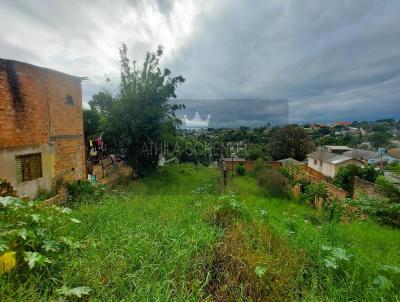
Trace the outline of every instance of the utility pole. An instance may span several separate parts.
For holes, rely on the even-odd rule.
[[[231,156],[231,189],[232,193],[235,193],[234,180],[234,168],[233,161],[235,154],[236,153],[232,153]]]

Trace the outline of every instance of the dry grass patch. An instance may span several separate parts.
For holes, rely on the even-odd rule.
[[[289,301],[301,296],[305,270],[308,261],[304,251],[294,251],[281,239],[272,233],[266,226],[259,223],[250,223],[236,222],[225,230],[223,240],[216,246],[211,268],[211,277],[206,289],[212,300],[217,301],[235,301],[239,300],[250,301]]]

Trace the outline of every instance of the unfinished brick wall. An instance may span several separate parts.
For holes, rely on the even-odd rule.
[[[48,143],[48,109],[46,91],[43,85],[42,80],[35,69],[29,69],[22,64],[14,64],[13,62],[0,60],[0,149],[5,149],[23,147],[27,145],[39,145]]]
[[[311,176],[319,180],[324,181],[328,180],[328,177],[327,177],[323,174],[316,170],[306,165],[301,165],[300,167],[306,174]]]
[[[247,172],[248,171],[253,171],[255,167],[256,161],[252,160],[240,161],[235,161],[234,159],[233,164],[233,170],[235,171],[237,166],[241,163],[242,164],[243,164]],[[273,168],[280,168],[282,165],[282,163],[277,161],[265,161],[265,164]],[[225,163],[226,168],[230,171],[232,171],[232,161],[230,160],[226,160]]]
[[[376,184],[356,177],[354,181],[353,196],[353,198],[356,198],[365,195],[373,197],[382,197],[384,196],[380,193],[378,191]]]
[[[81,85],[81,78],[72,76],[56,71],[20,62],[0,59],[0,151],[9,151],[18,152],[28,148],[37,148],[41,146],[48,145],[53,147],[54,153],[41,159],[46,161],[50,160],[55,161],[51,165],[51,177],[54,181],[61,177],[73,180],[85,178],[85,152],[83,132],[82,96]]]

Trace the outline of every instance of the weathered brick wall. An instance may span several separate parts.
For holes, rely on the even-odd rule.
[[[332,184],[320,179],[310,175],[308,175],[309,179],[312,183],[323,183],[326,185],[327,189],[334,199],[342,200],[348,196],[347,192],[342,189],[337,187]]]
[[[28,145],[35,146],[48,143],[48,122],[47,97],[42,75],[38,70],[32,68],[28,68],[24,64],[12,63],[0,60],[0,149],[6,149],[23,147]]]
[[[325,181],[329,178],[327,177],[318,171],[306,165],[302,165],[300,166],[303,171],[310,176],[311,176],[317,179]]]
[[[55,152],[53,168],[53,180],[65,176],[69,179],[80,179],[85,177],[85,152],[83,132],[83,120],[81,86],[81,79],[49,69],[43,68],[20,62],[4,60],[0,60],[0,150],[23,150],[23,148],[33,147],[48,144],[55,146]],[[71,97],[73,104],[67,104],[66,99],[67,95]]]
[[[55,180],[61,177],[65,180],[70,182],[75,180],[85,178],[85,154],[84,149],[83,138],[78,138],[76,139],[69,139],[59,140],[55,142],[56,146],[55,175]]]
[[[252,160],[240,161],[235,161],[234,159],[233,164],[233,168],[234,172],[236,168],[241,162],[243,164],[246,170],[246,171],[250,171],[254,170],[256,162],[257,161]],[[280,168],[282,165],[282,163],[277,161],[265,161],[265,163],[273,168]],[[232,161],[228,160],[224,162],[226,167],[229,171],[232,171]]]

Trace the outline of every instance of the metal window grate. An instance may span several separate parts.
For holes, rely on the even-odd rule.
[[[20,155],[16,156],[16,173],[17,183],[25,182],[36,179],[42,177],[42,166],[41,153],[37,153],[33,154]]]

